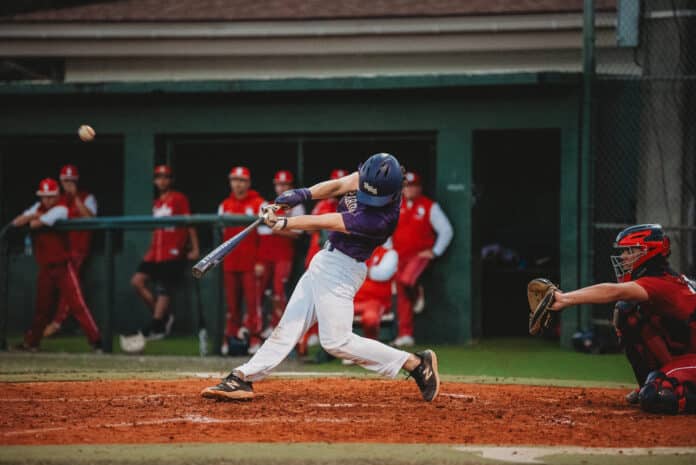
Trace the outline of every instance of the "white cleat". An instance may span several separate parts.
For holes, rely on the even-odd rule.
[[[307,346],[310,347],[314,347],[319,345],[320,343],[319,337],[317,334],[313,334],[308,337],[307,342]]]
[[[261,345],[260,343],[253,343],[255,344],[251,344],[248,349],[248,354],[250,355],[254,355],[260,349]]]
[[[221,355],[226,356],[229,354],[229,346],[227,343],[223,343],[220,350]]]
[[[413,337],[409,335],[406,335],[398,337],[393,341],[393,345],[397,347],[411,347],[415,345],[415,341]]]

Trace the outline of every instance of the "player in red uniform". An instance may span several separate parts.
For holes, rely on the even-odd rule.
[[[639,392],[639,402],[642,409],[648,412],[672,414],[683,413],[696,413],[696,354],[686,354],[673,357],[671,361],[661,367],[659,371],[654,371],[649,374],[645,383]]]
[[[227,305],[225,336],[221,349],[222,355],[227,355],[229,350],[228,339],[233,337],[249,343],[249,353],[254,353],[260,347],[260,334],[262,329],[261,308],[259,296],[257,292],[257,271],[255,265],[257,261],[258,237],[257,232],[252,232],[225,258],[223,266]],[[251,181],[250,172],[246,167],[238,166],[231,169],[229,179],[231,190],[230,196],[219,205],[218,214],[237,214],[254,216],[258,215],[264,200],[255,190],[250,189]],[[244,229],[243,225],[224,228],[224,240],[229,239]],[[246,308],[246,313],[243,322],[241,316],[240,297],[244,297]]]
[[[422,184],[420,175],[413,172],[406,172],[399,221],[393,236],[394,248],[399,254],[399,270],[397,276],[397,308],[399,324],[398,336],[394,342],[396,346],[404,347],[414,345],[413,330],[413,313],[421,311],[424,305],[422,288],[418,284],[418,279],[433,259],[442,255],[448,246],[453,236],[452,226],[438,203],[422,194]]]
[[[311,261],[315,254],[319,252],[323,247],[326,240],[326,233],[322,231],[317,231],[310,233],[310,239],[309,246],[305,260],[305,267],[308,268]],[[319,200],[310,214],[317,215],[329,213],[335,213],[338,205],[338,199],[334,198],[327,198],[329,199]],[[333,169],[330,175],[330,180],[336,180],[348,175],[348,171],[341,169]]]
[[[57,221],[68,219],[68,209],[64,201],[60,198],[58,183],[52,178],[41,180],[37,194],[41,200],[14,219],[13,224],[17,228],[28,224],[32,231],[33,246],[39,269],[37,281],[36,308],[31,327],[25,335],[23,343],[16,348],[23,350],[37,350],[45,328],[55,307],[57,292],[63,297],[81,326],[93,348],[97,351],[101,351],[101,336],[83,297],[70,255],[68,234],[48,228]]]
[[[192,227],[166,227],[153,230],[151,245],[130,281],[139,296],[152,312],[152,322],[141,332],[147,340],[156,340],[164,338],[170,331],[174,318],[169,309],[172,292],[184,275],[188,260],[196,260],[199,256],[199,244],[196,229]],[[158,165],[154,171],[154,182],[159,194],[153,203],[153,217],[164,217],[191,214],[188,198],[182,193],[172,189],[173,175],[171,168],[166,165]],[[151,292],[147,285],[149,281],[153,281],[155,293]]]
[[[77,167],[73,165],[65,165],[60,171],[60,182],[63,189],[63,201],[68,209],[68,219],[96,216],[97,212],[97,201],[91,193],[78,188],[79,174]],[[70,258],[74,268],[76,276],[80,278],[82,267],[89,255],[92,236],[92,231],[76,231],[68,231]],[[51,336],[60,330],[62,324],[71,310],[65,298],[61,296],[56,313],[52,320],[44,330],[44,337]]]
[[[296,239],[300,236],[301,232],[288,230],[278,231],[272,231],[267,225],[262,225],[257,230],[259,237],[257,256],[257,266],[261,276],[257,291],[259,295],[259,302],[262,302],[264,293],[271,283],[272,277],[272,310],[270,324],[262,333],[262,337],[266,339],[277,325],[283,313],[287,300],[285,288],[291,274]],[[293,188],[294,177],[290,171],[282,170],[276,173],[273,179],[274,188],[277,196],[288,190]],[[283,214],[290,217],[305,214],[304,206],[299,204]]]
[[[579,304],[603,304],[618,301],[614,311],[614,324],[640,387],[644,384],[649,373],[671,362],[675,355],[696,352],[696,283],[672,270],[667,260],[670,253],[670,242],[659,224],[643,224],[627,228],[619,233],[614,244],[621,254],[611,257],[618,283],[601,283],[570,292],[555,291],[552,311]],[[637,404],[639,395],[637,390],[627,395],[627,401]]]
[[[392,305],[392,282],[398,268],[398,253],[392,249],[389,241],[383,245],[377,247],[366,263],[368,267],[366,278],[364,282],[354,298],[355,315],[360,315],[364,336],[373,339],[378,339],[381,319],[384,314]]]

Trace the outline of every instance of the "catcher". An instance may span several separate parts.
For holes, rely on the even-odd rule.
[[[528,286],[528,296],[530,308],[529,332],[533,335],[538,334],[551,323],[553,313],[570,306],[582,304],[602,304],[616,302],[613,315],[613,324],[640,388],[646,383],[649,373],[671,362],[676,355],[696,353],[696,283],[672,270],[668,262],[670,251],[670,241],[659,224],[643,224],[626,228],[618,234],[613,246],[620,253],[610,257],[617,279],[617,283],[602,283],[569,292],[563,292],[546,279],[533,279]],[[626,395],[627,402],[634,404],[639,403],[639,388]]]

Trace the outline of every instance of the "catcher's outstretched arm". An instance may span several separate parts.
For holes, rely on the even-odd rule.
[[[649,296],[643,287],[634,282],[629,282],[625,283],[601,283],[569,292],[556,291],[554,303],[550,308],[552,310],[560,310],[570,306],[582,304],[601,304],[610,303],[621,300],[643,302],[649,300]]]

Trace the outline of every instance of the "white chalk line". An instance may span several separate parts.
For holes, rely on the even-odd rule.
[[[111,428],[120,428],[148,426],[176,423],[209,424],[259,424],[275,422],[292,423],[353,423],[366,422],[369,420],[361,420],[353,418],[307,417],[300,418],[284,417],[273,417],[241,419],[222,419],[198,415],[185,415],[181,417],[113,423],[109,423],[97,425],[74,425],[63,427],[57,427],[37,428],[5,432],[2,436],[12,436],[37,434],[67,430],[84,429]]]
[[[473,446],[458,446],[453,449],[463,452],[473,453],[481,456],[482,458],[513,463],[545,463],[543,458],[548,456],[569,455],[621,455],[630,456],[696,454],[696,449],[683,447],[628,448],[620,448],[564,446],[534,447]]]

